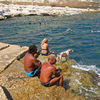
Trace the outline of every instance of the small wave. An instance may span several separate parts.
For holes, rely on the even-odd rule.
[[[77,68],[78,69],[87,71],[92,70],[97,74],[98,74],[100,78],[100,69],[95,66],[97,65],[81,65],[77,63],[75,64],[77,65],[72,65],[73,68]]]

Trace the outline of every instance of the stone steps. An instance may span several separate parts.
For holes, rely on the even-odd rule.
[[[2,43],[0,43],[0,72],[1,72],[7,68],[15,59],[19,59],[24,56],[25,53],[28,49],[28,47],[24,46],[25,47],[21,47],[18,45],[13,45]]]

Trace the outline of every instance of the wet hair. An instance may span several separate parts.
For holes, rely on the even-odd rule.
[[[29,46],[28,52],[31,53],[36,52],[34,51],[38,48],[34,45],[30,45],[32,46]]]

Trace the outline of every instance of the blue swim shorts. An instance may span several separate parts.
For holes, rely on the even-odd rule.
[[[28,73],[25,71],[24,71],[26,75],[28,75],[30,77],[34,77],[37,73],[38,71],[39,73],[40,68],[38,68],[34,71],[32,71]]]

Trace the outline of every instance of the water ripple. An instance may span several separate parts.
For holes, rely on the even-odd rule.
[[[55,16],[57,17],[49,16],[31,16],[17,17],[1,21],[0,22],[0,42],[3,42],[13,44],[17,44],[23,46],[25,45],[28,46],[32,44],[33,44],[37,45],[40,50],[40,43],[43,38],[48,38],[49,40],[49,46],[52,51],[55,51],[56,54],[70,48],[74,49],[74,52],[69,56],[74,59],[78,62],[82,62],[85,64],[96,65],[100,67],[100,33],[98,32],[91,33],[90,30],[100,30],[100,13],[87,13],[85,14],[69,16]],[[70,28],[72,29],[68,33],[67,29]]]

